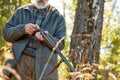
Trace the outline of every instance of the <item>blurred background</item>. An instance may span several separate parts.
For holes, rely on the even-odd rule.
[[[103,21],[102,38],[100,49],[100,57],[99,62],[98,77],[97,75],[98,80],[120,80],[120,4],[119,6],[120,0],[105,0],[104,5]],[[2,68],[1,67],[2,66],[5,59],[11,56],[6,53],[9,53],[10,49],[12,44],[5,41],[2,36],[2,31],[4,27],[4,26],[7,21],[17,8],[23,5],[30,3],[30,0],[0,0],[0,35],[0,72]],[[50,3],[58,9],[65,18],[66,22],[67,29],[66,42],[66,46],[64,50],[62,51],[66,58],[68,59],[68,55],[70,47],[70,43],[71,39],[70,36],[72,32],[74,23],[75,13],[77,4],[77,0],[50,0]],[[65,63],[62,63],[59,68],[59,74],[60,80],[68,80],[69,75],[68,70],[68,68]],[[2,80],[2,78],[0,75],[1,79],[0,80]]]

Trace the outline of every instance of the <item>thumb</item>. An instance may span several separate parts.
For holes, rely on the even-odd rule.
[[[49,32],[47,31],[44,31],[48,36]]]

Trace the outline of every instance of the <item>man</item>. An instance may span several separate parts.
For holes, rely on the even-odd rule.
[[[15,68],[19,75],[21,76],[22,80],[39,80],[40,76],[45,65],[46,64],[51,52],[51,49],[47,46],[44,44],[44,40],[45,40],[38,30],[38,32],[36,32],[36,24],[37,24],[45,30],[47,34],[51,35],[55,42],[59,41],[63,36],[65,36],[66,31],[65,22],[63,17],[56,8],[52,7],[48,2],[50,0],[32,0],[32,3],[19,8],[16,11],[8,21],[6,24],[4,29],[3,30],[3,35],[6,41],[11,42],[13,43],[12,50],[14,54],[16,64],[14,68]],[[57,63],[57,55],[58,54],[54,53],[45,71],[43,77],[42,75],[42,80],[58,80],[57,70],[52,73],[49,76],[48,74],[54,67]],[[59,49],[61,49],[61,51],[64,47],[64,41],[62,41],[59,45]],[[16,79],[13,75],[10,80],[16,80]]]

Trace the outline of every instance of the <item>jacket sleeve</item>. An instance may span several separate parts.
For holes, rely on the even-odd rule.
[[[9,42],[13,42],[20,38],[21,36],[25,34],[24,25],[26,24],[22,24],[18,23],[19,17],[18,19],[19,12],[18,11],[20,10],[16,10],[16,11],[11,17],[6,24],[3,30],[3,36],[5,40]]]
[[[58,17],[59,20],[57,21],[59,21],[57,25],[57,27],[53,36],[51,34],[51,37],[53,37],[54,41],[57,42],[63,37],[65,37],[66,32],[66,28],[65,21],[62,15],[60,15],[59,19]],[[61,51],[64,47],[65,45],[65,40],[64,40],[58,45],[60,46],[58,46]]]

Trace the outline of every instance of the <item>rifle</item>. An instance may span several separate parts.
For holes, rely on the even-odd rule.
[[[55,43],[53,40],[55,39],[52,39],[49,35],[45,33],[44,29],[40,27],[37,25],[36,24],[37,28],[37,32],[38,30],[43,37],[44,37],[46,43],[47,42],[50,46],[50,47],[54,48],[56,44]],[[70,69],[72,72],[76,72],[75,68],[71,65],[61,52],[59,48],[56,48],[55,50],[57,53],[61,58],[67,65]]]

